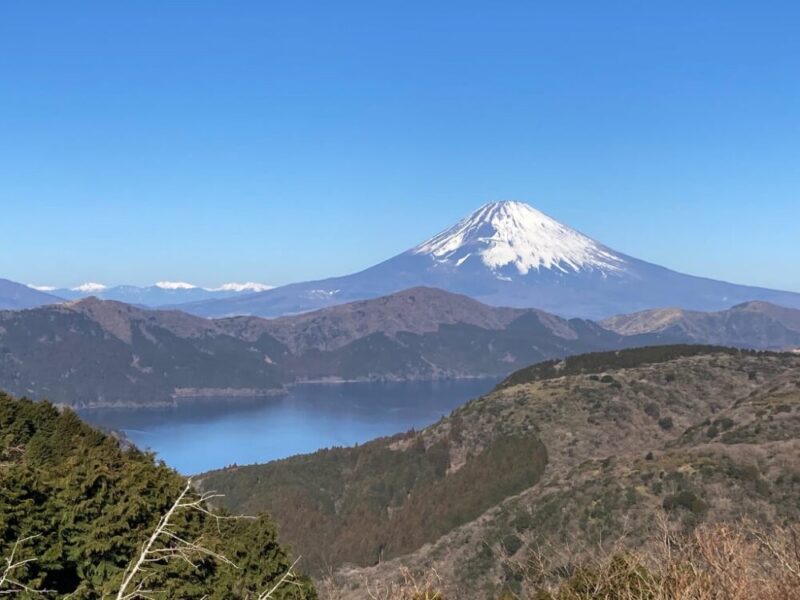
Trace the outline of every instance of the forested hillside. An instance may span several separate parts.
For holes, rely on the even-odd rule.
[[[93,299],[31,310],[0,312],[0,389],[76,407],[168,405],[190,396],[255,396],[280,392],[287,383],[311,380],[405,380],[504,375],[531,362],[582,352],[660,342],[660,335],[622,336],[588,321],[562,319],[540,311],[493,308],[464,297],[437,290],[421,288],[365,302],[272,321],[250,317],[208,320],[177,311],[146,310],[123,303]]]
[[[219,518],[209,512],[207,503],[192,490],[186,490],[186,480],[148,455],[84,424],[71,411],[59,411],[48,403],[18,400],[0,392],[0,559],[14,565],[0,581],[0,595],[24,598],[33,597],[91,599],[110,597],[131,598],[241,599],[261,597],[289,573],[292,562],[286,551],[277,543],[275,526],[265,514],[255,518]],[[143,568],[130,579],[126,594],[117,595],[144,545],[184,490],[184,506],[178,507],[161,535],[156,538]],[[283,600],[316,598],[308,581],[292,576],[269,597]],[[137,590],[152,590],[150,595],[127,595]]]
[[[617,317],[606,322],[615,332],[589,320],[566,319],[535,309],[489,307],[465,296],[422,286],[378,298],[270,320],[246,316],[207,320],[175,310],[147,310],[118,302],[92,299],[22,311],[0,311],[0,389],[79,408],[172,405],[188,397],[221,397],[275,395],[293,383],[311,381],[374,380],[427,380],[445,378],[503,376],[536,362],[583,353],[663,344],[724,342],[737,347],[790,348],[800,344],[799,312],[759,302],[718,314],[688,313],[668,326],[658,316],[647,313]]]

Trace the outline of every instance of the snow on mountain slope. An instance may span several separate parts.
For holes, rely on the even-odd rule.
[[[99,283],[91,282],[87,282],[69,289],[70,291],[75,292],[82,294],[95,294],[100,293],[108,289],[107,286]]]
[[[189,290],[199,288],[196,285],[184,282],[160,281],[153,284],[158,288],[166,290]]]
[[[235,297],[267,290],[272,287],[262,284],[253,282],[239,283],[233,282],[224,284],[215,288],[204,288],[190,283],[179,281],[159,281],[149,286],[142,286],[122,285],[110,287],[99,283],[87,283],[68,289],[59,289],[49,288],[54,295],[70,300],[76,300],[92,296],[107,300],[111,300],[150,307],[159,307],[197,301]],[[47,286],[37,286],[41,288]]]
[[[622,254],[564,225],[526,204],[519,202],[494,202],[485,205],[452,227],[405,252],[358,273],[324,280],[293,284],[246,296],[180,305],[182,309],[203,316],[222,316],[247,314],[271,317],[308,311],[338,304],[381,296],[418,286],[434,287],[469,296],[489,305],[540,309],[563,316],[599,319],[612,315],[668,306],[707,311],[720,310],[751,300],[762,300],[789,307],[800,308],[800,294],[739,285],[684,274]]]
[[[223,284],[221,286],[214,288],[206,288],[210,291],[217,292],[217,291],[230,292],[234,292],[238,293],[243,292],[262,292],[273,288],[274,286],[253,282],[240,283],[232,282]]]
[[[480,209],[451,228],[422,243],[411,251],[416,254],[433,256],[434,260],[451,263],[458,267],[471,258],[476,258],[489,268],[495,270],[511,265],[519,274],[526,275],[530,270],[554,269],[565,273],[592,270],[611,272],[620,271],[625,265],[625,260],[586,236],[565,226],[523,202],[495,202],[484,205]]]

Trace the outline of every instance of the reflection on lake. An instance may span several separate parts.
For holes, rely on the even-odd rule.
[[[185,474],[197,473],[235,463],[244,464],[268,461],[332,446],[348,446],[430,424],[468,400],[486,393],[498,382],[495,378],[448,381],[393,383],[304,384],[293,387],[287,395],[269,398],[228,398],[185,400],[178,408],[84,410],[79,414],[89,422],[122,431],[139,447],[152,449],[168,464]]]

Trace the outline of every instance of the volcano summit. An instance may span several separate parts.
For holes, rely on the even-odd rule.
[[[703,311],[722,310],[743,302],[761,300],[800,309],[800,294],[734,284],[684,274],[622,254],[521,202],[504,201],[488,203],[453,226],[405,252],[358,273],[322,280],[293,284],[246,296],[186,304],[179,308],[204,316],[248,314],[270,317],[307,311],[344,302],[381,296],[416,286],[434,287],[467,295],[488,304],[518,307],[534,307],[565,316],[599,319],[612,315],[668,306]]]

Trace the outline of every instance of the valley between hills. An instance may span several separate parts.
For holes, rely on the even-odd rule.
[[[145,578],[171,598],[255,598],[279,580],[282,600],[352,600],[378,597],[389,600],[476,599],[592,600],[601,585],[609,598],[673,598],[669,589],[735,585],[734,569],[754,569],[768,577],[770,598],[790,598],[800,587],[791,548],[800,514],[800,354],[693,345],[665,345],[583,354],[538,363],[514,372],[489,393],[471,401],[430,426],[345,448],[332,448],[260,465],[236,466],[199,475],[188,488],[184,478],[127,442],[87,426],[71,410],[0,394],[0,549],[23,560],[12,568],[30,590],[49,590],[19,597],[102,598],[127,585],[124,580],[137,549],[156,526],[169,526],[142,555],[155,566]],[[724,563],[707,562],[715,556],[696,552],[727,552]],[[164,559],[176,553],[189,561]]]

